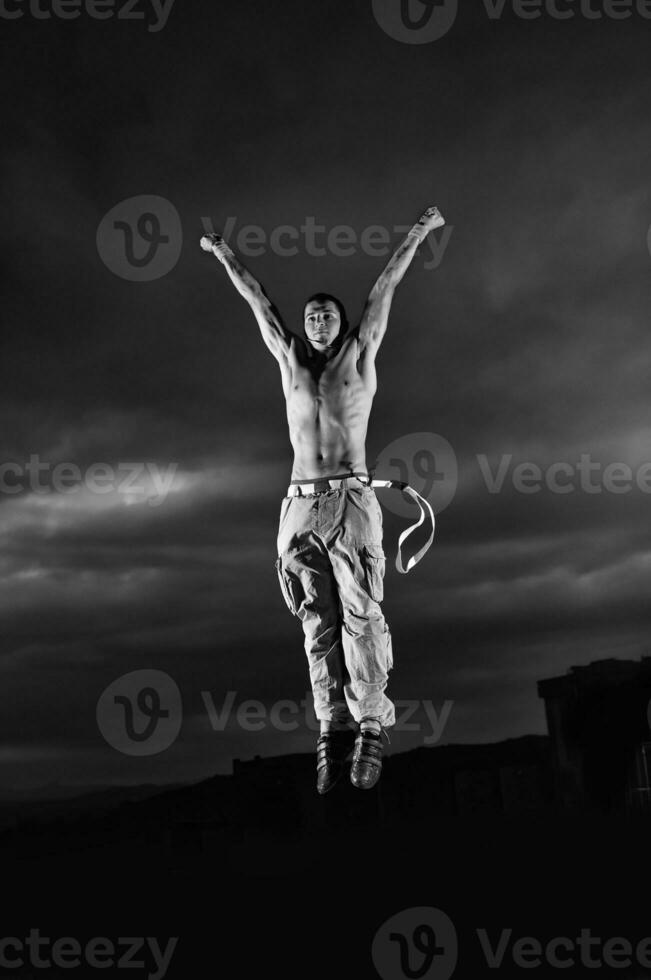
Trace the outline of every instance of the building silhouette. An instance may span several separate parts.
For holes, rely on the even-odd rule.
[[[565,676],[539,681],[538,694],[544,699],[549,733],[551,739],[555,798],[565,808],[613,813],[625,810],[648,810],[651,793],[649,778],[651,771],[651,740],[649,736],[649,704],[651,696],[651,656],[637,661],[607,659],[572,668]]]
[[[95,846],[138,849],[158,844],[167,852],[177,852],[183,861],[187,855],[216,852],[240,866],[249,859],[255,871],[255,841],[279,840],[306,841],[322,828],[346,833],[358,827],[409,832],[411,827],[465,826],[465,820],[483,819],[515,828],[514,818],[563,817],[574,814],[640,814],[646,817],[651,813],[651,742],[648,717],[651,694],[651,656],[638,661],[608,659],[569,669],[568,674],[539,681],[538,692],[545,704],[549,735],[524,735],[496,743],[423,747],[385,757],[383,778],[371,792],[361,792],[350,785],[347,775],[325,798],[316,794],[314,753],[299,753],[234,761],[232,775],[221,775],[137,799],[132,797],[110,804],[115,794],[100,794],[96,803],[83,797],[57,806],[55,820],[47,813],[0,825],[0,849],[44,854],[82,851]]]
[[[321,818],[331,823],[350,823],[368,816],[389,823],[426,817],[509,816],[537,812],[651,812],[651,739],[649,735],[649,705],[651,697],[651,656],[637,661],[606,659],[570,669],[567,674],[539,681],[537,690],[545,705],[549,735],[529,735],[496,743],[473,745],[459,744],[417,749],[385,758],[385,773],[373,795],[339,787],[321,801],[315,796],[313,756],[299,755],[233,761],[233,785],[244,813],[256,812],[259,824],[310,828]]]

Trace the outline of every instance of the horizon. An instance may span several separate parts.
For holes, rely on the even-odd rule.
[[[380,491],[387,562],[383,608],[393,638],[394,664],[386,694],[415,707],[410,729],[392,735],[392,751],[411,749],[440,732],[442,742],[495,742],[546,729],[535,681],[599,659],[634,660],[649,650],[651,435],[648,422],[650,251],[648,25],[638,19],[520,19],[510,7],[498,19],[466,4],[446,36],[422,45],[396,37],[371,2],[315,5],[286,0],[281,15],[270,5],[175,7],[157,33],[136,21],[23,17],[5,24],[7,73],[28,82],[6,107],[3,254],[5,275],[1,467],[0,787],[62,782],[174,783],[221,771],[262,741],[268,755],[315,751],[303,703],[310,690],[301,627],[284,603],[274,566],[279,513],[293,465],[280,376],[247,305],[199,241],[207,222],[223,230],[289,325],[299,321],[302,299],[320,289],[339,297],[354,323],[401,232],[437,204],[449,224],[431,235],[398,289],[377,363],[378,387],[368,429],[366,464],[390,480],[406,467],[416,489],[428,486],[438,516],[434,545],[407,576],[393,565],[399,534],[418,517],[396,491]],[[128,717],[137,736],[171,710],[167,748],[123,737]],[[202,695],[208,691],[224,726],[215,728]],[[266,709],[259,731],[247,700]],[[136,701],[146,687],[164,700]]]

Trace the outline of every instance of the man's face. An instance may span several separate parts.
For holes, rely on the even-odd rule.
[[[304,323],[305,333],[308,340],[315,349],[323,351],[333,344],[339,333],[341,326],[341,317],[336,304],[330,300],[320,302],[311,302],[306,306]]]

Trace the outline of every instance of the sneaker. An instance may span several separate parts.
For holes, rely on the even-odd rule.
[[[361,729],[356,737],[350,776],[351,783],[356,787],[362,789],[371,789],[379,780],[382,767],[382,735],[369,729]]]
[[[328,731],[320,734],[317,741],[317,791],[321,796],[330,791],[338,781],[343,771],[345,762],[351,748],[351,731]]]

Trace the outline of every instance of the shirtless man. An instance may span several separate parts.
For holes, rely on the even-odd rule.
[[[354,786],[366,789],[375,785],[381,773],[383,731],[395,723],[394,705],[384,694],[393,661],[391,635],[381,610],[385,566],[381,509],[371,485],[366,463],[365,441],[372,403],[377,387],[375,359],[387,326],[393,295],[426,235],[446,223],[437,208],[429,208],[409,232],[371,290],[358,328],[349,329],[341,302],[327,293],[316,294],[304,304],[304,338],[289,332],[263,289],[219,235],[203,236],[201,246],[220,260],[238,291],[252,307],[265,343],[280,366],[294,460],[290,486],[281,506],[276,566],[283,595],[290,611],[302,621],[316,716],[321,725],[317,746],[317,791],[326,794],[340,778],[355,733],[350,779]]]

